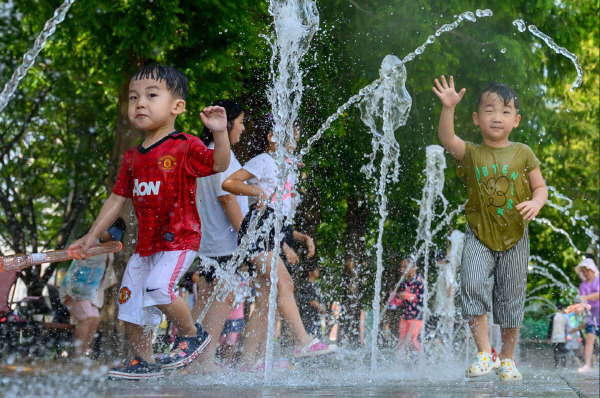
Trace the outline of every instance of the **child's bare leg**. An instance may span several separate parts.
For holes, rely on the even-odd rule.
[[[178,296],[175,301],[169,304],[157,305],[157,306],[175,326],[178,332],[178,336],[183,337],[195,337],[197,334],[197,330],[192,321],[192,317],[187,303],[182,299],[184,298]]]
[[[278,266],[277,303],[279,312],[289,328],[296,341],[296,345],[302,347],[309,343],[312,338],[308,335],[303,326],[293,292],[293,281],[282,260],[278,257]],[[265,272],[264,276],[266,280],[270,280],[273,252],[269,252],[264,256],[260,257],[263,263],[266,263]],[[267,296],[269,292],[267,289]]]
[[[482,315],[472,317],[469,321],[469,326],[479,352],[482,352],[490,354],[492,353],[491,346],[489,340],[488,326],[487,317],[487,313]]]
[[[220,301],[215,298],[212,302],[202,322],[203,328],[212,337],[209,343],[200,355],[198,361],[194,362],[192,371],[197,370],[203,373],[213,373],[222,370],[216,366],[214,361],[216,352],[219,345],[219,336],[222,331],[227,317],[234,299],[233,293],[229,293],[223,302]],[[209,283],[202,281],[200,285],[204,285],[202,289],[202,297],[199,297],[192,310],[192,319],[197,320],[203,311],[198,308],[205,307],[217,283],[213,282]]]
[[[240,357],[239,366],[253,366],[261,350],[259,348],[263,346],[262,342],[266,333],[268,324],[268,311],[269,289],[265,275],[258,274],[256,278],[256,285],[257,295],[254,304],[254,310],[248,319],[242,353]],[[261,265],[255,263],[257,270],[261,270]]]
[[[293,293],[293,281],[281,259],[279,257],[278,262],[278,308],[283,319],[289,327],[292,334],[295,338],[297,347],[303,347],[311,341],[311,336],[305,331]]]
[[[590,367],[591,369],[592,363],[593,349],[596,338],[596,335],[593,333],[588,333],[586,337],[586,339],[584,349],[584,354],[585,366]]]
[[[191,309],[191,313],[193,322],[197,322],[200,316],[204,310],[209,298],[210,297],[214,287],[214,282],[209,283],[202,277],[200,277],[200,281],[197,287],[198,298],[195,300],[193,308]]]
[[[502,346],[500,357],[502,359],[510,359],[514,360],[514,352],[518,338],[519,334],[519,327],[515,328],[501,328],[501,332]]]
[[[126,334],[132,345],[132,347],[136,355],[149,363],[155,363],[153,356],[153,350],[151,340],[151,332],[144,326],[138,325],[125,321],[124,323]]]
[[[75,332],[73,336],[74,357],[80,357],[85,356],[88,350],[89,350],[100,321],[100,317],[88,317],[78,322]]]
[[[225,364],[231,364],[233,361],[234,356],[235,352],[235,345],[232,345],[226,344],[219,349],[219,355],[222,360]]]

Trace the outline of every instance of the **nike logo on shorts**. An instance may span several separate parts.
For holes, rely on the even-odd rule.
[[[146,292],[150,292],[155,291],[160,289],[158,288],[152,289],[146,288]]]

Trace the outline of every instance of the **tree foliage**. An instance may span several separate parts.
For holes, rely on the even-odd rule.
[[[75,2],[64,22],[60,24],[0,118],[0,248],[4,254],[63,247],[90,225],[111,186],[121,153],[137,139],[124,133],[131,129],[123,115],[123,92],[134,69],[151,62],[174,64],[185,72],[191,84],[186,113],[178,119],[178,129],[196,134],[201,128],[198,111],[218,98],[236,98],[248,105],[251,113],[265,112],[265,92],[268,86],[270,49],[262,35],[271,32],[266,2],[201,0],[197,1],[96,0]],[[492,80],[511,84],[520,97],[523,120],[511,139],[529,144],[540,159],[547,184],[572,200],[572,204],[554,194],[550,200],[568,210],[545,206],[540,216],[567,232],[580,253],[597,244],[589,235],[598,234],[599,147],[598,132],[598,1],[578,0],[566,3],[546,0],[490,3],[494,16],[461,23],[456,29],[439,37],[407,65],[407,88],[413,101],[408,122],[395,133],[401,149],[399,182],[388,184],[389,205],[384,237],[385,257],[384,292],[399,279],[398,258],[413,251],[425,161],[425,146],[438,144],[437,132],[440,104],[431,91],[434,77],[453,74],[458,86],[468,90],[456,112],[456,130],[462,138],[477,142],[480,135],[470,120],[478,90]],[[315,235],[329,295],[355,310],[372,305],[378,204],[373,182],[360,172],[371,150],[371,136],[353,107],[334,123],[306,158],[305,180],[298,224]],[[318,0],[322,28],[313,40],[311,53],[303,60],[305,88],[302,143],[347,99],[378,77],[380,63],[388,53],[402,58],[427,41],[428,36],[463,12],[485,7],[470,1],[372,1]],[[0,82],[7,81],[60,1],[17,0],[0,5]],[[565,237],[542,223],[531,223],[532,251],[576,279],[573,268],[581,256]],[[512,22],[519,17],[549,35],[557,44],[578,55],[585,72],[582,87],[569,91],[576,74],[571,60],[556,54],[530,32],[519,32]],[[464,186],[455,177],[454,162],[449,156],[444,193],[453,209],[466,200]],[[20,275],[38,295],[55,268],[34,267]],[[448,230],[465,225],[461,216],[434,239],[443,249]],[[546,276],[531,275],[530,289],[550,282]],[[556,300],[563,292],[553,287],[543,290],[545,296]]]

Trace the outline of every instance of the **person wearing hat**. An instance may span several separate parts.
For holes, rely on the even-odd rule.
[[[62,301],[77,324],[73,337],[73,358],[86,357],[90,352],[91,345],[100,322],[100,316],[99,309],[104,305],[104,291],[118,282],[112,265],[114,258],[113,252],[84,259],[73,260],[61,283],[59,291]],[[114,241],[121,241],[125,230],[125,223],[122,218],[118,218],[111,227],[100,236],[99,243]]]
[[[575,268],[576,273],[580,276],[583,281],[579,287],[579,299],[583,302],[579,304],[568,307],[567,312],[576,311],[581,310],[582,303],[589,311],[585,326],[586,338],[584,351],[585,365],[577,370],[581,373],[587,373],[592,371],[591,364],[594,344],[597,338],[600,334],[599,319],[600,321],[600,282],[598,269],[591,258],[586,258],[579,264]]]

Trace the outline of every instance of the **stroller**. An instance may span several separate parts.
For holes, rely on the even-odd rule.
[[[0,357],[15,355],[22,357],[34,356],[39,357],[55,352],[71,343],[73,325],[69,324],[69,314],[65,307],[61,304],[56,287],[48,284],[47,288],[49,293],[48,301],[41,297],[28,296],[21,300],[14,301],[15,286],[19,271],[0,272]]]

